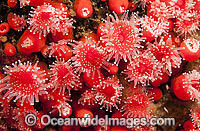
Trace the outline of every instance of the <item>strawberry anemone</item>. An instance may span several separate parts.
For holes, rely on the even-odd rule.
[[[118,102],[119,104],[121,99],[119,98],[121,95],[121,90],[124,88],[120,85],[119,84],[119,80],[115,80],[115,78],[113,77],[108,77],[110,78],[106,78],[108,79],[103,81],[99,84],[101,85],[97,85],[94,90],[96,91],[96,95],[95,99],[99,102],[100,105],[102,105],[101,109],[104,108],[106,108],[106,111],[110,110],[110,112],[112,111],[112,107],[114,107],[118,109],[117,104]]]
[[[155,19],[153,20],[158,20],[158,18],[162,19],[166,19],[164,20],[171,18],[175,17],[174,16],[172,11],[170,10],[172,10],[169,5],[168,7],[165,3],[166,2],[160,2],[160,0],[156,0],[152,2],[149,4],[149,5],[147,9],[148,9],[147,14],[149,16],[151,16]]]
[[[80,86],[79,78],[74,74],[74,73],[71,66],[70,66],[69,62],[59,61],[55,63],[54,64],[54,65],[49,66],[51,67],[50,80],[50,84],[49,84],[52,89],[53,87],[53,90],[59,89],[59,93],[60,93],[64,94],[66,87],[70,93],[71,88],[75,88],[75,90],[78,85],[78,82]]]
[[[45,37],[52,29],[54,23],[56,19],[56,15],[55,15],[56,13],[55,8],[50,5],[44,4],[46,5],[38,6],[36,9],[34,8],[33,7],[34,11],[30,11],[30,16],[31,16],[28,20],[27,22],[30,24],[29,28],[31,31],[31,32],[35,33],[35,32],[39,33],[39,38],[42,34]]]
[[[42,72],[38,66],[37,68],[37,62],[35,65],[31,65],[31,63],[29,62],[23,64],[19,61],[12,64],[12,66],[5,66],[4,71],[5,69],[5,74],[8,75],[1,80],[1,81],[5,82],[5,84],[1,84],[0,87],[0,91],[8,89],[7,90],[7,91],[3,97],[4,100],[5,98],[9,101],[13,98],[15,97],[14,101],[16,102],[17,100],[21,98],[22,99],[21,104],[23,104],[24,100],[25,100],[29,101],[31,105],[34,105],[34,98],[36,102],[39,102],[39,98],[38,95],[44,94],[48,93],[46,91],[47,86],[45,83],[46,79],[45,78],[45,74],[43,70]]]
[[[27,22],[30,24],[29,28],[34,34],[35,32],[39,33],[39,38],[40,38],[42,34],[45,37],[48,33],[52,32],[54,35],[58,32],[64,33],[62,34],[65,35],[69,35],[69,31],[73,28],[72,23],[72,19],[69,18],[69,13],[67,7],[62,4],[59,5],[59,6],[56,4],[51,5],[49,4],[45,4],[43,5],[36,7],[38,8],[33,8],[34,11],[31,11],[30,14],[31,17],[29,18]]]
[[[134,56],[137,50],[137,48],[141,48],[142,46],[139,44],[143,39],[139,37],[140,33],[139,34],[140,29],[136,27],[138,23],[136,22],[137,20],[137,16],[135,15],[132,16],[130,20],[128,20],[128,12],[127,12],[122,15],[121,19],[118,18],[117,14],[114,13],[114,16],[110,14],[110,15],[107,16],[107,20],[105,26],[102,27],[102,29],[101,40],[106,43],[105,45],[105,49],[108,53],[108,56],[107,61],[111,60],[113,57],[115,60],[114,64],[115,63],[117,66],[119,63],[120,59],[124,59],[125,62],[127,62],[127,57],[130,61],[131,59],[131,57]]]
[[[199,86],[200,80],[200,73],[198,71],[194,70],[192,71],[188,73],[183,73],[183,77],[184,76],[182,80],[180,81],[179,82],[179,83],[182,82],[182,85],[183,86],[179,85],[181,84],[177,84],[176,86],[181,86],[181,87],[179,87],[179,90],[182,88],[183,88],[181,92],[180,90],[179,92],[181,93],[182,92],[182,97],[184,93],[183,92],[186,91],[184,92],[188,94],[184,96],[187,97],[185,98],[190,97],[191,100],[197,99],[199,103],[200,97],[200,84]],[[177,89],[175,90],[176,92],[174,93],[177,93]]]
[[[32,114],[33,115],[32,119],[37,119],[36,114],[37,116],[37,112],[34,108],[32,104],[31,106],[30,103],[25,101],[24,103],[23,101],[23,107],[22,105],[18,107],[15,107],[12,112],[13,118],[15,120],[14,127],[17,129],[26,131],[30,131],[31,129],[31,127],[26,124],[25,120],[27,120],[26,117],[29,117],[28,114]],[[34,120],[29,123],[34,125],[35,124],[34,121]]]
[[[92,90],[86,90],[85,92],[81,94],[81,98],[78,100],[78,104],[80,104],[85,105],[85,104],[89,105],[93,105],[98,102],[96,101],[95,97],[97,92]]]
[[[45,113],[50,113],[51,116],[55,116],[54,117],[59,115],[59,116],[64,118],[69,117],[72,113],[72,108],[70,104],[67,102],[72,100],[70,100],[70,96],[65,92],[64,94],[60,94],[59,91],[60,90],[52,90],[54,91],[49,91],[49,94],[47,94],[47,102],[46,100],[43,104],[43,109]]]
[[[190,100],[190,99],[192,100],[197,99],[198,103],[200,99],[200,84],[199,86],[200,80],[200,73],[198,71],[194,70],[188,73],[184,73],[178,77],[176,79],[173,85],[173,89],[176,96],[181,99],[184,100]]]
[[[75,0],[74,3],[74,10],[76,13],[76,17],[79,18],[87,18],[91,16],[93,12],[93,9],[92,4],[90,0]]]
[[[139,118],[143,117],[148,118],[150,117],[150,113],[151,111],[149,107],[150,107],[150,103],[149,98],[146,93],[142,92],[140,93],[135,93],[126,99],[128,100],[125,101],[125,105],[122,107],[121,112],[125,112],[123,114],[123,116],[130,117],[139,117]]]
[[[67,45],[69,41],[67,40],[59,40],[58,43],[53,43],[55,42],[50,43],[50,47],[49,45],[44,51],[45,55],[46,55],[48,51],[49,53],[49,57],[53,56],[54,57],[58,60],[64,60],[66,61],[71,58],[72,54],[70,47],[68,46]]]
[[[149,49],[147,50],[153,54],[160,64],[162,64],[162,71],[168,73],[166,74],[171,75],[172,73],[172,67],[175,68],[180,68],[180,66],[182,62],[180,55],[181,54],[177,51],[183,48],[178,48],[178,47],[176,48],[173,44],[172,46],[172,41],[171,37],[169,38],[165,41],[164,41],[162,37],[161,40],[159,42],[155,41],[154,44],[149,44]]]
[[[66,5],[62,3],[58,2],[54,2],[56,1],[52,2],[51,3],[51,4],[54,8],[55,6],[55,15],[56,19],[55,20],[55,24],[54,24],[52,32],[53,32],[53,36],[57,37],[55,36],[58,36],[55,34],[60,34],[57,32],[59,32],[66,37],[69,36],[70,32],[74,26],[71,24],[73,23],[72,20],[74,20],[70,18],[69,11]]]
[[[4,22],[5,23],[1,23],[0,26],[0,36],[4,35],[4,34],[8,33],[8,32],[10,29],[10,27],[8,23]]]
[[[122,0],[124,1],[120,0],[109,0],[108,3],[109,9],[112,11],[116,12],[118,14],[122,14],[128,9],[129,1],[127,0]]]
[[[23,54],[27,54],[27,55],[32,53],[33,52],[37,52],[41,51],[44,46],[45,46],[46,39],[47,38],[42,36],[39,40],[38,36],[39,38],[39,33],[34,33],[33,35],[33,31],[32,33],[29,29],[26,29],[23,34],[20,38],[18,42],[17,47],[18,51]]]
[[[144,52],[144,53],[139,54],[134,57],[133,58],[133,59],[129,64],[127,67],[127,69],[122,72],[127,75],[129,75],[124,79],[130,79],[127,81],[134,81],[134,86],[135,86],[140,83],[143,85],[148,85],[149,83],[149,81],[153,81],[157,79],[159,74],[161,74],[161,67],[162,67],[158,61],[152,53],[148,53]]]
[[[179,36],[183,34],[186,37],[189,33],[189,35],[193,35],[197,30],[199,30],[200,19],[200,15],[195,11],[194,10],[186,11],[188,10],[184,11],[186,10],[182,11],[181,11],[178,16],[176,20],[177,31],[176,32],[180,33]]]
[[[180,50],[182,57],[187,61],[193,61],[197,60],[200,56],[200,43],[197,39],[193,38],[188,38],[190,39],[186,39],[181,43],[180,47],[184,48],[182,49],[184,50]]]
[[[30,16],[31,16],[28,20],[27,22],[30,24],[29,28],[34,34],[35,32],[39,33],[39,38],[40,38],[42,34],[45,37],[48,33],[52,32],[55,36],[56,34],[56,33],[60,32],[64,35],[69,35],[71,28],[73,28],[72,23],[72,19],[70,19],[69,14],[67,7],[60,3],[60,5],[58,5],[54,3],[53,5],[47,4],[42,5],[37,7],[38,8],[33,8],[34,11],[31,11]]]
[[[23,29],[24,29],[25,25],[26,25],[26,20],[25,22],[24,16],[21,16],[21,17],[18,15],[14,13],[10,12],[7,17],[7,20],[11,28],[15,30],[20,31]]]
[[[73,49],[72,51],[75,55],[76,56],[72,56],[71,59],[73,61],[72,64],[76,69],[75,68],[75,73],[78,73],[79,76],[82,73],[87,73],[87,76],[92,76],[93,79],[95,74],[98,74],[99,78],[101,73],[99,69],[102,67],[107,70],[109,69],[107,67],[111,64],[107,62],[106,59],[107,58],[105,53],[102,47],[99,47],[97,42],[91,39],[92,38],[87,38],[83,41],[76,42],[78,45],[71,43],[72,47],[73,45]]]
[[[158,37],[159,36],[163,33],[165,33],[169,28],[169,23],[170,25],[169,21],[168,21],[164,19],[158,18],[158,20],[153,20],[155,19],[151,17],[153,16],[147,17],[149,16],[144,16],[146,17],[141,18],[141,26],[142,30],[141,31],[142,35],[145,39],[147,41],[151,41]]]

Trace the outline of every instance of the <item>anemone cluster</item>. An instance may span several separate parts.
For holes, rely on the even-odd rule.
[[[154,112],[157,108],[155,102],[162,99],[162,92],[159,87],[167,82],[170,86],[171,94],[177,96],[173,99],[179,99],[183,101],[195,101],[197,106],[191,108],[191,118],[193,122],[187,120],[182,127],[184,131],[191,130],[199,130],[200,124],[199,110],[200,94],[200,70],[193,70],[188,72],[182,71],[183,64],[188,61],[193,62],[200,58],[200,44],[198,39],[200,23],[200,11],[199,9],[200,1],[196,0],[170,0],[166,1],[162,0],[135,1],[121,0],[99,0],[98,3],[107,3],[109,8],[107,18],[103,18],[99,23],[98,28],[79,39],[74,38],[74,30],[77,28],[73,22],[93,17],[93,7],[96,1],[84,0],[75,0],[73,3],[73,8],[69,10],[64,0],[50,1],[52,0],[20,0],[17,4],[17,0],[8,0],[7,4],[14,10],[32,7],[28,17],[18,15],[17,13],[10,12],[7,17],[7,22],[0,23],[0,37],[8,35],[12,31],[23,32],[16,44],[8,43],[4,43],[4,52],[7,57],[11,59],[18,55],[21,55],[27,58],[34,54],[40,56],[31,62],[22,59],[10,64],[4,65],[0,78],[0,103],[2,107],[0,111],[0,116],[3,123],[0,129],[5,130],[15,129],[20,130],[40,130],[48,128],[43,125],[39,119],[45,114],[58,118],[83,118],[88,116],[93,117],[96,115],[104,115],[108,114],[113,118],[145,118],[148,120],[156,116]],[[130,129],[125,126],[113,126],[109,125],[103,126],[79,125],[81,126],[60,126],[59,130],[103,130],[107,131],[112,130],[126,130],[145,131],[156,130],[156,126],[146,125],[139,125]],[[37,122],[32,126],[28,126],[24,120],[29,112],[33,114],[37,117]],[[70,15],[72,10],[77,14],[72,19]]]

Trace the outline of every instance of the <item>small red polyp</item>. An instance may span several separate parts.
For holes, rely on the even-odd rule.
[[[8,42],[8,43],[5,44],[5,46],[4,51],[7,56],[14,56],[16,53],[16,49],[12,44]]]
[[[93,12],[93,9],[92,4],[90,0],[76,0],[74,5],[74,9],[76,13],[76,16],[79,18],[87,18],[91,16]]]
[[[180,47],[182,47],[185,49],[181,50],[180,50],[182,57],[187,61],[193,61],[197,60],[200,56],[200,46],[199,41],[193,38],[190,38],[185,40],[181,43]]]
[[[4,22],[5,23],[1,23],[0,26],[0,36],[5,34],[9,31],[10,27],[8,23]]]
[[[45,45],[46,37],[41,36],[41,39],[39,39],[39,33],[35,33],[35,34],[31,32],[29,32],[31,31],[27,29],[22,36],[21,36],[17,45],[18,51],[23,54],[31,54],[33,52],[39,52],[43,47]]]
[[[16,10],[17,6],[17,0],[7,0],[7,3],[11,8],[15,8]]]
[[[128,7],[129,3],[128,0],[109,0],[108,5],[109,5],[109,9],[114,11],[118,14],[123,14]]]
[[[7,20],[10,26],[13,30],[20,31],[25,27],[26,23],[26,22],[23,16],[21,18],[19,15],[15,14],[12,12],[10,12],[7,17]]]

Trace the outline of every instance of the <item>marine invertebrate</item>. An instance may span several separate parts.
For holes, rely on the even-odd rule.
[[[5,23],[1,23],[0,26],[0,36],[4,35],[5,34],[9,31],[10,27],[8,23],[4,22]]]
[[[194,6],[194,10],[198,12],[196,13],[200,13],[199,4],[200,6],[200,1],[198,0],[194,0],[195,4]]]
[[[87,18],[91,16],[93,12],[93,9],[92,4],[90,0],[75,0],[74,7],[75,13],[76,11],[76,16],[79,18]]]
[[[180,68],[180,66],[182,62],[181,57],[179,51],[179,50],[183,49],[182,48],[178,48],[177,46],[177,48],[172,44],[172,40],[170,36],[167,40],[163,40],[164,38],[162,37],[159,42],[157,41],[154,42],[154,44],[149,44],[149,52],[151,52],[162,66],[162,71],[168,73],[166,74],[171,75],[172,73],[172,67],[176,68]]]
[[[27,115],[28,114],[34,114],[36,117],[37,113],[35,109],[34,109],[33,105],[30,105],[30,103],[25,101],[24,103],[23,101],[23,107],[22,105],[14,108],[12,111],[12,115],[14,120],[15,120],[14,127],[20,130],[24,130],[27,131],[31,130],[31,127],[26,124],[25,122],[25,118]]]
[[[45,46],[46,38],[46,37],[41,36],[39,40],[39,33],[34,32],[36,33],[31,32],[29,29],[26,29],[23,34],[20,38],[17,44],[17,48],[20,53],[25,54],[31,54],[33,52],[37,52],[41,51],[44,46]]]
[[[96,71],[95,70],[95,74],[97,73],[99,75],[94,75],[95,76],[91,77],[93,74],[93,72],[91,72],[90,71],[89,76],[87,72],[83,73],[83,78],[85,83],[87,87],[92,88],[100,84],[101,81],[104,80],[104,76],[100,71],[100,70]]]
[[[141,24],[142,32],[141,30],[142,35],[145,39],[147,41],[151,41],[158,37],[159,36],[163,33],[167,32],[168,29],[169,31],[169,25],[170,25],[169,21],[164,20],[159,18],[158,20],[154,20],[151,15],[150,17],[146,16],[144,16],[146,17],[141,18]]]
[[[135,2],[129,2],[128,9],[128,10],[133,11],[137,8],[137,6]]]
[[[148,103],[150,102],[148,97],[147,94],[143,93],[137,93],[127,98],[126,102],[125,100],[125,105],[122,107],[121,112],[125,112],[123,114],[123,116],[128,117],[139,117],[139,118],[143,117],[148,118],[150,117],[150,113],[151,111],[149,107],[150,104]]]
[[[173,90],[175,94],[179,99],[184,100],[192,100],[196,99],[198,102],[200,99],[199,95],[200,91],[200,87],[199,89],[200,85],[199,86],[200,78],[200,73],[198,71],[194,70],[188,73],[184,73],[179,76],[172,82]]]
[[[16,52],[16,50],[15,46],[14,46],[10,43],[6,43],[5,46],[4,51],[7,56],[14,56]]]
[[[155,19],[153,20],[163,19],[167,20],[167,19],[175,17],[174,16],[174,15],[172,11],[170,11],[170,6],[168,6],[164,3],[166,2],[160,2],[160,0],[156,0],[152,2],[148,5],[147,10],[147,16],[150,16],[148,17],[153,16],[151,17]]]
[[[161,99],[162,95],[162,90],[161,92],[160,88],[154,87],[151,87],[147,88],[147,93],[149,98],[152,98],[153,101],[159,101],[157,100]]]
[[[155,130],[155,128],[151,126],[138,126],[134,127],[130,130],[135,131],[150,131]]]
[[[79,45],[76,45],[71,43],[72,47],[73,45],[73,49],[72,52],[76,55],[71,57],[72,63],[72,65],[76,68],[75,71],[79,75],[82,73],[87,73],[88,77],[91,74],[93,79],[96,72],[100,77],[100,70],[98,70],[102,67],[106,69],[108,68],[106,67],[110,65],[110,63],[106,62],[106,59],[107,57],[104,51],[101,47],[98,46],[98,43],[90,38],[87,38],[83,41],[75,42]]]
[[[114,11],[118,14],[123,14],[126,10],[128,8],[129,2],[128,0],[122,0],[124,1],[118,0],[109,0],[108,3],[110,10]]]
[[[115,80],[114,77],[110,77],[108,78],[107,79],[107,80],[102,81],[100,85],[98,85],[93,89],[96,91],[96,95],[95,99],[98,101],[100,105],[102,105],[101,109],[102,108],[106,108],[106,111],[110,110],[110,112],[112,111],[112,107],[118,108],[117,105],[117,103],[120,103],[120,98],[119,98],[121,95],[121,90],[124,88],[120,85],[119,84],[119,80]]]
[[[147,4],[155,1],[156,0],[136,0],[135,3],[138,4],[139,2],[139,7],[141,7],[142,9],[146,9],[145,8]]]
[[[7,99],[8,101],[12,100],[15,96],[17,97],[13,100],[16,102],[17,100],[21,98],[22,99],[21,104],[26,100],[30,102],[31,105],[34,105],[34,100],[37,102],[39,102],[39,95],[47,93],[45,90],[46,90],[47,86],[45,83],[46,79],[45,78],[45,74],[42,70],[41,72],[39,67],[37,67],[37,62],[35,65],[31,65],[31,63],[29,62],[22,64],[21,61],[20,61],[13,63],[12,66],[5,66],[4,71],[5,69],[5,74],[8,75],[1,80],[7,84],[1,84],[0,87],[0,91],[8,89],[6,93],[3,97],[3,99]]]
[[[72,57],[72,55],[71,48],[68,46],[67,45],[70,40],[62,40],[58,41],[58,43],[53,43],[55,42],[50,43],[50,47],[49,45],[44,51],[46,55],[48,51],[49,53],[49,57],[54,56],[52,57],[56,57],[57,60],[62,60],[60,61],[64,60],[66,61]]]
[[[98,27],[97,32],[97,36],[102,37],[100,36],[104,36],[103,35],[104,30],[107,30],[105,29],[106,23],[102,22],[101,22]]]
[[[7,4],[12,8],[16,8],[17,6],[17,0],[7,0]]]
[[[199,79],[194,77],[189,72],[187,77],[182,75],[170,85],[171,80],[176,77],[174,72],[181,73],[192,68],[198,69],[198,60],[194,62],[187,62],[199,58],[199,47],[198,36],[192,36],[188,32],[185,37],[195,42],[184,43],[184,35],[179,35],[176,19],[180,17],[182,12],[187,12],[197,14],[199,13],[199,0],[92,0],[18,0],[23,5],[29,5],[21,9],[12,8],[6,5],[7,0],[3,0],[1,6],[4,11],[9,11],[0,17],[1,22],[6,21],[6,15],[11,11],[17,13],[16,15],[12,14],[17,19],[19,24],[13,26],[14,21],[8,22],[12,29],[0,38],[2,45],[0,51],[0,59],[1,67],[7,64],[10,68],[5,67],[5,78],[0,74],[0,79],[3,78],[0,82],[0,106],[4,106],[0,110],[0,123],[7,126],[7,130],[18,128],[15,130],[55,130],[55,128],[61,130],[129,130],[127,126],[122,126],[107,125],[107,119],[102,126],[89,126],[84,120],[85,118],[92,117],[104,118],[114,113],[115,117],[120,118],[120,125],[126,120],[130,125],[131,130],[143,131],[148,130],[157,130],[150,127],[132,126],[132,120],[122,117],[146,117],[147,119],[155,115],[169,116],[170,113],[181,110],[181,106],[166,106],[169,102],[189,108],[190,103],[197,105],[199,101]],[[36,99],[37,95],[28,96],[27,94],[19,96],[14,91],[10,93],[10,98],[8,93],[11,90],[8,76],[13,72],[20,70],[21,74],[30,70],[30,74],[37,76],[32,73],[34,64],[21,64],[25,66],[32,66],[25,71],[18,67],[18,62],[15,67],[9,64],[17,59],[24,61],[30,60],[34,62],[39,61],[37,65],[40,78],[39,81],[45,81],[40,84],[45,86],[37,93],[40,97],[40,101],[32,106]],[[62,123],[61,119],[76,117],[79,123],[83,122],[81,126],[51,126],[43,127],[39,120],[44,113],[53,118],[59,118],[58,124]],[[36,111],[37,122],[35,126],[27,127],[24,122],[25,113],[28,113],[27,110]],[[193,102],[189,101],[187,102],[179,100],[175,97],[171,97],[169,90],[176,94],[179,99],[186,100],[191,100],[191,95],[187,90],[191,86],[191,93],[197,95],[197,101]],[[182,117],[180,112],[178,118],[183,118],[182,120],[176,119],[176,125],[171,127],[167,126],[161,129],[172,130],[187,117],[187,109],[185,109]],[[26,30],[22,29],[19,33],[17,28],[24,25],[24,21],[20,24],[22,14],[28,21],[29,29]],[[182,58],[188,60],[180,65],[179,49],[183,49]],[[153,103],[159,106],[152,107],[151,100],[158,101],[162,95],[163,92],[164,97],[160,101]],[[109,14],[107,20],[104,21],[106,13],[110,13],[116,11],[114,14]],[[34,92],[29,91],[30,94],[35,92],[33,84],[27,89],[34,90]],[[18,52],[15,54],[10,51],[16,47]],[[115,113],[121,108],[124,115]],[[172,35],[172,41],[165,38],[170,34]],[[161,87],[162,91],[158,88],[150,87],[143,87],[146,85],[151,86]],[[187,21],[192,22],[191,18],[185,17],[187,26]],[[47,58],[46,52],[50,56],[56,58]],[[151,42],[148,50],[147,45],[148,41]],[[5,43],[10,41],[14,46]],[[165,110],[156,111],[160,107]],[[129,2],[128,8],[132,14],[128,13],[127,8]],[[119,122],[114,117],[113,122]],[[184,125],[180,128],[187,130]],[[83,88],[81,89],[76,90],[78,86]],[[200,26],[194,31],[198,32]],[[31,10],[29,17],[26,15]],[[30,79],[26,79],[22,81],[30,81]],[[110,114],[106,111],[114,111]],[[34,17],[39,19],[34,21]],[[71,41],[71,39],[76,40],[80,41]],[[184,89],[181,87],[186,84]],[[126,76],[128,81],[124,80]],[[122,83],[125,89],[120,85]],[[41,71],[45,70],[46,74]],[[200,17],[197,15],[195,19]],[[124,74],[120,74],[122,70]],[[196,99],[193,95],[192,99]],[[198,112],[195,116],[199,116]],[[16,0],[13,0],[15,5]]]
[[[76,118],[94,118],[93,112],[89,109],[85,108],[79,108],[75,113]],[[80,124],[80,126],[85,127],[87,127],[91,125],[91,122],[87,121],[89,120],[84,119]]]
[[[160,0],[160,1],[165,3],[166,5],[167,6],[174,9],[175,12],[178,13],[177,11],[179,11],[185,9],[186,3],[188,1],[184,0],[175,0],[177,1],[171,0]]]
[[[119,63],[120,59],[124,59],[125,62],[127,62],[127,58],[129,60],[131,60],[131,57],[135,55],[137,50],[137,48],[141,48],[142,46],[138,44],[143,40],[143,39],[139,37],[140,33],[139,34],[140,29],[136,27],[137,23],[135,22],[137,19],[138,18],[134,15],[132,16],[130,20],[128,20],[128,12],[127,12],[122,15],[121,19],[119,19],[117,15],[114,12],[114,16],[112,15],[108,15],[107,18],[106,25],[104,26],[102,26],[102,35],[100,38],[102,41],[106,43],[105,45],[105,49],[108,53],[107,52],[108,56],[107,61],[111,60],[112,58],[112,56],[115,60],[114,64],[115,63],[117,66]]]
[[[183,10],[185,11],[180,11],[180,12],[176,19],[176,24],[177,28],[176,32],[180,33],[179,36],[183,34],[185,37],[185,39],[188,34],[191,35],[192,35],[198,30],[199,30],[200,19],[200,15],[195,11],[193,10],[189,10],[191,11]]]
[[[123,73],[127,75],[129,75],[125,78],[130,80],[127,81],[134,81],[134,86],[135,86],[140,83],[143,85],[148,85],[149,83],[149,81],[153,81],[157,79],[158,75],[162,73],[161,72],[162,65],[160,65],[158,61],[152,53],[148,53],[144,52],[144,53],[139,54],[134,57],[133,58],[133,59],[127,67],[128,68],[121,73]]]
[[[36,9],[34,8],[33,7],[34,11],[30,11],[30,15],[31,17],[26,21],[31,25],[27,28],[29,28],[31,32],[35,33],[39,33],[39,37],[40,39],[42,34],[44,37],[49,33],[51,32],[54,25],[53,25],[56,21],[57,20],[56,17],[56,10],[53,6],[49,4],[45,4],[45,5],[38,6]]]
[[[197,60],[200,56],[200,42],[197,40],[193,38],[187,38],[189,39],[185,39],[181,44],[180,47],[184,48],[181,50],[180,51],[183,58],[188,61],[193,61]]]
[[[10,12],[7,17],[7,20],[11,28],[18,31],[22,31],[22,28],[23,30],[26,24],[26,20],[25,22],[24,16],[21,16],[21,17],[18,15],[12,12]]]
[[[189,130],[187,131],[191,130],[195,130],[195,127],[193,122],[189,120],[188,120],[184,122],[183,125],[184,130]],[[194,114],[194,113],[193,112],[193,114]]]
[[[90,90],[86,90],[85,92],[81,94],[81,98],[78,100],[78,104],[86,105],[85,104],[89,105],[93,105],[98,102],[96,101],[95,97],[97,92],[95,91]]]
[[[48,100],[43,103],[43,110],[45,113],[49,113],[50,115],[55,117],[59,115],[59,116],[64,118],[69,117],[72,113],[72,108],[70,104],[67,102],[70,101],[70,96],[66,92],[64,93],[58,93],[60,92],[58,88],[57,90],[52,90],[48,92],[50,93],[46,96],[49,98],[47,98]]]
[[[70,105],[70,104],[65,101],[57,99],[58,100],[49,100],[45,102],[44,101],[43,109],[47,111],[44,112],[48,113],[53,116],[57,116],[57,114],[61,117],[65,118],[70,116],[72,113],[72,109]]]
[[[39,111],[39,113],[38,111],[36,115],[37,119],[36,124],[32,127],[37,130],[41,130],[45,128],[45,126],[41,123],[41,119],[44,114],[43,111]]]
[[[159,87],[161,84],[166,83],[169,79],[169,75],[167,73],[163,72],[161,73],[163,74],[159,74],[158,77],[159,78],[161,79],[157,79],[153,81],[151,81],[151,85],[155,87]],[[175,69],[177,69],[176,67]],[[173,71],[173,73],[174,73],[174,72]],[[172,73],[172,75],[173,75],[173,74]]]
[[[118,66],[114,65],[108,67],[108,72],[111,74],[116,74],[117,73],[119,69]]]
[[[64,94],[66,87],[70,93],[71,88],[77,89],[75,88],[79,86],[77,85],[80,85],[79,78],[75,75],[69,62],[59,61],[58,61],[52,65],[50,65],[51,69],[49,70],[51,70],[50,75],[50,79],[49,86],[54,90],[59,89],[59,93],[60,93]]]
[[[72,29],[75,27],[71,24],[73,24],[72,20],[74,20],[70,18],[69,11],[66,5],[62,3],[53,1],[52,0],[51,4],[54,8],[55,6],[55,18],[56,16],[55,22],[52,27],[52,36],[55,41],[56,39],[56,37],[60,37],[64,39],[67,39],[72,31]]]

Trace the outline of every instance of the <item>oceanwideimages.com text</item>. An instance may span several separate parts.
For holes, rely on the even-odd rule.
[[[145,118],[109,118],[106,114],[104,118],[99,118],[98,115],[97,115],[92,118],[89,115],[82,118],[52,118],[48,115],[43,115],[41,118],[41,124],[44,126],[52,125],[53,126],[91,126],[89,125],[95,126],[99,126],[97,125],[103,126],[107,125],[112,126],[125,126],[128,128],[132,128],[138,126],[157,126],[155,125],[162,126],[174,126],[175,124],[175,118],[156,118],[154,117],[149,119]],[[25,123],[29,126],[33,126],[36,124],[37,118],[34,114],[27,114],[25,118]]]

